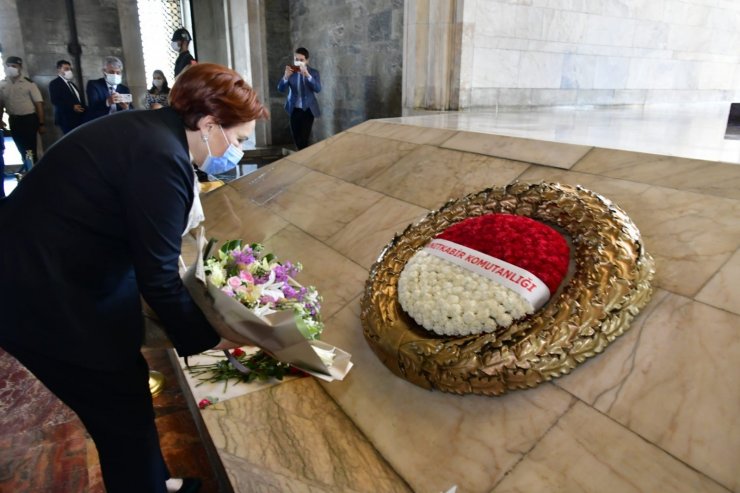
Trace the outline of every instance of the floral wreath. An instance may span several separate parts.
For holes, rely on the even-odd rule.
[[[380,360],[397,375],[421,387],[460,394],[499,395],[509,390],[528,388],[565,374],[578,365],[602,351],[617,337],[629,328],[631,321],[648,302],[652,294],[651,281],[655,273],[653,258],[645,251],[639,230],[621,209],[604,197],[581,187],[552,183],[515,183],[503,187],[491,188],[449,202],[393,238],[372,267],[361,302],[361,319],[365,338]],[[469,218],[494,213],[502,213],[528,217],[557,227],[570,238],[573,256],[573,274],[549,303],[532,315],[490,333],[448,336],[437,336],[422,328],[401,309],[398,297],[399,277],[410,258],[433,238],[454,224]]]
[[[556,292],[568,269],[570,255],[567,241],[554,229],[540,222],[524,216],[496,213],[466,219],[445,229],[411,257],[402,271],[398,281],[398,295],[401,306],[419,325],[440,335],[464,335],[489,332],[508,327],[516,320],[532,314],[546,303],[552,293]]]

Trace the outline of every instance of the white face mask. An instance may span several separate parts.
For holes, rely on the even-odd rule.
[[[122,75],[118,74],[114,74],[104,73],[106,82],[110,85],[115,86],[120,84],[122,80]]]
[[[163,80],[159,79],[154,79],[153,81],[153,85],[158,88],[161,88],[163,84]]]
[[[67,80],[68,81],[72,80],[74,77],[74,75],[72,71],[70,70],[68,70],[63,72],[63,78]]]
[[[173,51],[179,52],[180,50],[180,46],[178,41],[172,41],[171,43],[171,47]]]
[[[16,67],[6,66],[5,68],[5,72],[7,76],[12,77],[16,77],[19,75],[19,71]]]

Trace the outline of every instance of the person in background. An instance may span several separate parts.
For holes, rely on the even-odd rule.
[[[128,87],[122,84],[123,62],[118,58],[113,56],[109,56],[104,59],[102,68],[103,78],[88,81],[86,89],[88,103],[88,107],[86,113],[86,122],[100,117],[120,111],[129,110],[134,108],[130,98],[131,93]]]
[[[0,128],[5,128],[5,124],[2,120],[3,111],[8,112],[11,136],[24,162],[23,172],[29,171],[30,164],[25,159],[27,155],[31,158],[31,164],[37,161],[37,135],[45,133],[43,99],[37,85],[22,74],[23,70],[23,63],[21,58],[14,56],[9,56],[5,62],[6,79],[0,83]]]
[[[290,117],[290,125],[293,139],[297,149],[301,150],[309,145],[309,139],[314,119],[320,116],[320,110],[315,94],[321,91],[320,71],[308,66],[309,54],[308,49],[300,47],[295,51],[293,64],[285,67],[284,74],[278,83],[277,90],[282,93],[288,88],[288,93],[285,108]]]
[[[173,50],[179,53],[175,63],[174,72],[176,78],[186,67],[198,63],[189,51],[189,45],[192,38],[188,30],[180,28],[175,30],[172,36],[171,46]]]
[[[147,93],[145,97],[145,109],[158,109],[169,105],[168,100],[170,89],[168,85],[168,82],[164,74],[161,70],[155,70],[153,73],[152,86]]]
[[[83,120],[83,114],[85,110],[81,100],[79,90],[73,81],[74,75],[70,61],[64,60],[59,60],[56,65],[58,74],[58,77],[52,80],[49,85],[49,90],[51,102],[54,108],[55,124],[66,134],[80,125]]]
[[[182,283],[179,272],[182,237],[204,219],[191,160],[204,168],[221,159],[238,161],[241,145],[253,131],[256,120],[268,114],[247,82],[237,72],[217,64],[198,64],[183,72],[170,91],[170,107],[154,111],[123,111],[78,128],[50,147],[36,167],[0,205],[0,230],[4,234],[0,253],[0,312],[3,316],[0,344],[78,415],[95,443],[107,493],[136,493],[195,492],[200,487],[197,479],[172,478],[161,452],[150,391],[148,366],[141,352],[144,333],[141,296],[156,313],[180,356],[194,355],[210,348],[229,349],[242,345],[219,338]],[[2,405],[13,406],[11,396]]]

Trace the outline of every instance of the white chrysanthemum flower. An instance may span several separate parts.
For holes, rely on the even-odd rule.
[[[530,302],[517,293],[489,279],[421,250],[410,259],[399,276],[398,287],[398,298],[403,309],[421,326],[440,335],[465,335],[492,332],[498,328],[508,327],[517,319],[533,313],[534,309]]]

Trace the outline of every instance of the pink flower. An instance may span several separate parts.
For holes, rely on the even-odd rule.
[[[239,278],[243,281],[252,284],[254,284],[254,279],[250,272],[246,271],[247,270],[243,270],[239,272]]]
[[[227,279],[227,285],[231,287],[233,289],[235,289],[242,285],[242,281],[239,277],[235,276],[233,276]]]
[[[212,402],[208,399],[205,398],[200,401],[199,400],[198,406],[200,409],[204,409],[209,406],[212,405]]]

